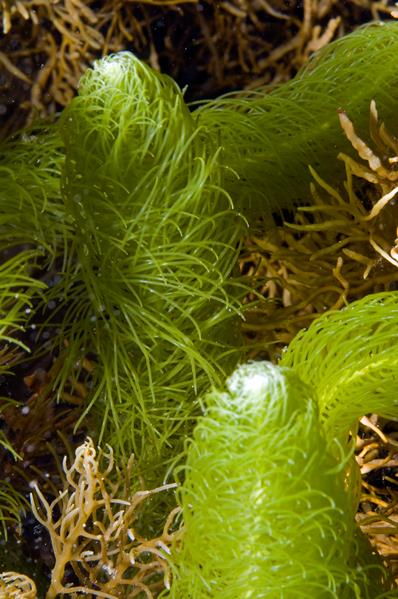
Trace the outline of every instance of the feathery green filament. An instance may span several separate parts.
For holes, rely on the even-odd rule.
[[[64,278],[65,296],[69,299],[62,333],[69,339],[69,360],[76,360],[83,351],[91,350],[99,357],[99,372],[96,396],[106,439],[127,453],[133,451],[144,460],[152,455],[159,462],[166,446],[178,451],[172,439],[181,438],[192,429],[191,421],[197,411],[195,397],[233,368],[239,354],[234,347],[240,344],[236,320],[239,316],[242,291],[230,278],[236,263],[245,223],[222,188],[217,148],[204,141],[202,131],[196,127],[177,86],[168,78],[155,73],[130,54],[123,53],[97,63],[82,79],[79,95],[63,113],[60,126],[66,150],[66,159],[62,185],[66,213],[76,230],[71,250],[77,270]]]
[[[3,261],[0,265],[0,376],[4,381],[11,375],[10,370],[15,362],[22,359],[23,354],[29,350],[20,339],[21,333],[25,330],[26,316],[31,310],[33,296],[43,290],[45,285],[30,276],[31,266],[31,261],[36,258],[35,251],[25,250],[7,259],[3,252]],[[7,526],[20,524],[21,516],[28,504],[26,498],[14,488],[8,480],[0,480],[0,534],[7,538]],[[0,430],[0,445],[2,449],[9,453],[11,459],[15,460],[20,459],[3,430]],[[12,402],[8,397],[0,397],[0,420],[3,412]]]
[[[398,418],[398,404],[396,397],[398,334],[398,294],[389,292],[369,296],[340,311],[322,316],[293,340],[278,366],[260,362],[241,366],[228,380],[226,392],[213,391],[205,397],[206,415],[199,420],[189,447],[184,480],[180,493],[186,528],[182,550],[176,557],[176,576],[171,595],[176,598],[224,597],[317,598],[394,597],[388,577],[355,526],[354,518],[358,500],[358,474],[349,439],[356,431],[358,418],[366,412],[375,412],[388,418]]]

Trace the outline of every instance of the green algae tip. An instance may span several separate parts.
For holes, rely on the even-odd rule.
[[[292,369],[263,362],[241,365],[228,380],[225,391],[213,391],[205,397],[205,414],[199,421],[187,450],[187,462],[183,470],[185,477],[179,495],[184,517],[184,533],[181,552],[175,551],[174,581],[171,590],[172,599],[205,598],[230,599],[263,598],[332,597],[338,599],[358,596],[375,599],[373,582],[377,580],[378,591],[390,589],[387,573],[363,540],[359,540],[354,518],[354,489],[346,489],[344,467],[327,450],[320,425],[316,394],[310,387],[301,381]]]

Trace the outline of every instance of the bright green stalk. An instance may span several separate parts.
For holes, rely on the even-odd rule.
[[[318,51],[293,80],[268,93],[264,90],[222,98],[203,105],[196,113],[197,120],[222,147],[221,159],[227,168],[224,184],[241,211],[251,220],[255,217],[269,217],[272,212],[284,207],[307,203],[311,178],[308,168],[310,164],[324,180],[342,181],[341,169],[335,159],[338,151],[353,152],[339,126],[338,111],[343,107],[360,131],[368,130],[369,102],[374,99],[393,129],[397,124],[396,114],[398,75],[398,22],[370,23]]]
[[[345,466],[337,462],[326,449],[327,444],[320,427],[316,397],[313,390],[299,379],[293,370],[259,362],[242,366],[228,379],[225,392],[213,391],[204,398],[206,413],[199,421],[188,449],[185,477],[180,493],[185,527],[181,552],[175,552],[175,576],[170,595],[172,599],[256,599],[260,598],[285,599],[311,598],[316,599],[371,599],[389,595],[390,583],[382,566],[372,555],[370,549],[357,533],[354,519],[356,488],[345,488]]]
[[[245,223],[221,187],[222,177],[217,148],[207,142],[185,106],[181,92],[171,79],[154,72],[128,52],[98,61],[82,79],[78,96],[62,114],[61,129],[66,151],[66,165],[62,185],[66,213],[74,228],[74,241],[70,249],[68,262],[71,266],[55,293],[65,296],[65,314],[63,334],[68,340],[68,363],[73,364],[88,350],[98,355],[96,390],[94,400],[105,440],[127,453],[134,451],[143,461],[164,459],[166,450],[172,455],[181,450],[181,440],[191,429],[199,408],[196,397],[212,384],[220,382],[236,363],[240,341],[238,329],[241,290],[230,278],[236,263]]]
[[[359,418],[366,413],[376,413],[387,418],[394,419],[398,418],[398,400],[396,390],[398,375],[398,294],[393,292],[386,292],[378,294],[373,294],[353,303],[342,311],[328,313],[314,321],[308,329],[300,332],[291,343],[281,359],[281,365],[291,367],[303,381],[316,389],[320,414],[320,419],[326,439],[332,444],[336,439],[342,444],[346,444],[350,433],[355,436]]]

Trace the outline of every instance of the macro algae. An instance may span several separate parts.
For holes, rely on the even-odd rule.
[[[396,143],[378,119],[376,106],[394,131],[398,23],[370,24],[320,49],[292,81],[274,89],[238,94],[188,107],[184,94],[174,80],[153,70],[130,52],[120,52],[95,62],[80,80],[79,93],[53,122],[36,125],[1,143],[0,237],[4,355],[4,384],[24,365],[31,369],[24,386],[38,391],[17,406],[36,435],[54,444],[50,429],[66,421],[59,435],[69,456],[62,473],[59,444],[52,453],[59,472],[41,471],[37,461],[32,510],[52,539],[55,565],[47,596],[65,595],[175,597],[319,597],[393,597],[391,576],[355,525],[360,480],[353,456],[358,419],[370,410],[390,419],[397,418],[395,400],[396,292],[368,296],[343,310],[325,314],[294,339],[277,366],[262,362],[241,364],[252,349],[259,356],[269,348],[245,344],[243,334],[249,315],[265,306],[257,279],[238,270],[247,238],[291,214],[309,214],[320,205],[314,183],[309,194],[311,178],[340,205],[345,190],[358,205],[360,223],[394,201]],[[11,438],[21,415],[8,411],[10,400],[3,400],[1,443],[17,461],[25,449]],[[371,208],[350,189],[350,182],[360,174],[380,192]],[[0,586],[23,584],[34,597],[34,584],[8,571],[0,576]],[[3,510],[3,521],[18,524],[24,496]],[[379,167],[371,141],[362,138],[371,105],[371,137],[382,144]],[[109,465],[100,470],[95,446],[110,447],[97,455]],[[137,477],[128,475],[134,453]],[[182,506],[182,529],[177,515],[176,498]],[[39,410],[49,418],[36,428]],[[329,223],[321,216],[317,224],[322,232]],[[50,376],[39,376],[42,359]],[[344,152],[345,172],[335,154]],[[354,149],[370,166],[359,163]],[[180,483],[175,497],[173,477]],[[91,513],[83,502],[91,497]]]
[[[167,491],[176,485],[165,485],[161,488],[131,493],[132,459],[123,472],[117,471],[116,482],[112,482],[115,466],[112,449],[97,451],[90,437],[76,449],[73,462],[69,466],[65,459],[63,463],[64,477],[64,489],[50,505],[37,485],[31,497],[33,512],[39,522],[48,529],[55,558],[50,584],[45,597],[51,599],[64,594],[75,596],[79,594],[109,597],[157,596],[159,589],[170,586],[170,570],[168,558],[171,544],[178,534],[171,531],[178,507],[167,516],[161,536],[145,539],[137,528],[136,522],[140,504],[151,498],[154,494]],[[76,585],[64,585],[65,569],[72,567],[81,582]],[[101,579],[101,593],[95,592]]]
[[[337,438],[325,439],[319,418],[317,387],[302,383],[295,368],[279,367],[263,361],[240,366],[227,382],[225,391],[213,391],[205,397],[205,415],[200,418],[188,447],[184,481],[179,492],[185,527],[180,551],[175,554],[175,575],[170,594],[172,598],[233,597],[295,598],[300,597],[370,598],[396,596],[389,575],[356,529],[354,517],[357,504],[358,478],[351,474],[347,485],[347,457]],[[332,454],[339,448],[343,460],[336,460]],[[313,359],[318,367],[322,360],[314,352]],[[323,330],[319,338],[327,336]]]
[[[74,98],[81,76],[93,61],[106,55],[124,50],[132,51],[154,68],[170,75],[183,87],[187,86],[190,99],[216,97],[227,91],[277,84],[289,80],[314,52],[335,38],[344,36],[360,23],[389,18],[396,10],[394,0],[347,0],[343,2],[308,0],[300,2],[273,0],[254,2],[250,0],[151,0],[120,2],[113,0],[58,0],[1,0],[2,35],[0,39],[0,106],[1,136],[6,135],[41,118],[56,114]]]
[[[62,186],[66,217],[74,227],[74,238],[66,254],[68,263],[78,266],[78,282],[72,268],[53,289],[54,298],[61,294],[68,302],[61,334],[68,339],[68,361],[74,363],[87,351],[94,352],[99,363],[94,400],[102,425],[100,436],[122,451],[162,460],[167,446],[174,454],[179,451],[172,438],[184,438],[197,411],[196,396],[233,369],[239,357],[239,323],[244,286],[231,278],[238,259],[240,240],[247,225],[223,189],[217,147],[208,143],[184,104],[181,92],[171,80],[154,72],[130,54],[123,53],[97,63],[83,78],[78,96],[63,113],[60,124],[66,155]]]
[[[395,122],[396,103],[393,90],[397,84],[398,72],[395,57],[398,51],[398,22],[381,22],[364,25],[351,34],[329,44],[311,57],[295,78],[268,93],[257,90],[251,93],[227,96],[204,104],[196,112],[199,124],[207,129],[210,136],[216,136],[221,147],[221,159],[229,169],[224,185],[238,206],[254,226],[258,218],[270,220],[271,214],[293,205],[307,203],[311,176],[307,166],[312,167],[322,179],[342,184],[344,175],[335,159],[339,151],[352,155],[352,147],[339,126],[338,113],[343,108],[359,131],[367,131],[369,104],[372,99],[382,108],[384,121],[389,125]]]
[[[336,185],[335,181],[323,180],[313,168],[308,168],[311,176],[309,205],[298,206],[293,214],[285,213],[284,222],[274,227],[262,228],[245,243],[245,252],[241,259],[241,267],[258,281],[258,290],[268,301],[247,312],[243,329],[253,348],[262,346],[263,357],[273,358],[288,344],[301,328],[308,326],[316,317],[327,309],[337,309],[368,294],[395,289],[398,280],[397,243],[397,208],[396,203],[397,185],[396,156],[398,148],[394,130],[386,127],[379,115],[374,100],[370,106],[370,130],[359,131],[346,113],[340,112],[343,129],[356,151],[362,155],[362,159],[340,152],[336,157],[341,161],[340,172],[345,178],[343,186]],[[371,142],[364,142],[366,132]]]

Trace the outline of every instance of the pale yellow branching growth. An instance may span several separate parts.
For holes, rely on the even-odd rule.
[[[37,599],[37,593],[35,584],[28,576],[9,571],[11,572],[4,572],[0,574],[0,599]]]
[[[161,535],[152,539],[143,538],[136,529],[137,511],[142,502],[157,493],[176,486],[172,484],[148,491],[129,493],[131,462],[123,474],[115,468],[112,449],[108,447],[107,452],[97,451],[89,437],[76,451],[74,463],[68,468],[65,458],[63,465],[66,480],[64,489],[50,505],[37,486],[31,498],[32,508],[36,517],[49,531],[55,558],[50,585],[45,599],[52,599],[60,595],[99,597],[113,599],[123,597],[142,597],[153,598],[162,590],[170,586],[170,570],[168,560],[171,542],[176,533],[170,532],[178,510],[173,510],[167,518]],[[73,571],[80,584],[73,586],[65,582],[65,571],[68,565]]]
[[[398,139],[389,133],[383,122],[380,122],[375,101],[372,99],[370,107],[370,135],[376,146],[378,153],[374,152],[356,133],[353,124],[343,111],[339,114],[340,123],[346,136],[360,157],[368,163],[368,167],[354,160],[345,154],[339,154],[339,158],[343,160],[350,169],[352,174],[368,181],[378,186],[382,194],[374,204],[369,214],[362,216],[361,220],[371,221],[377,218],[385,206],[391,202],[395,203],[398,190],[397,184],[398,180]],[[398,254],[397,239],[390,249],[389,253],[380,245],[371,231],[369,241],[374,250],[390,263],[398,268]]]
[[[339,158],[350,164],[353,174],[365,179],[372,183],[379,184],[384,193],[391,191],[392,184],[398,181],[398,171],[396,165],[398,161],[398,139],[391,135],[387,130],[383,122],[380,123],[375,101],[372,99],[370,107],[370,134],[377,148],[383,159],[369,147],[369,145],[359,137],[355,131],[353,124],[345,112],[341,111],[339,115],[340,124],[347,138],[357,152],[360,158],[368,162],[369,168],[360,163],[355,161],[343,153],[339,154]]]

